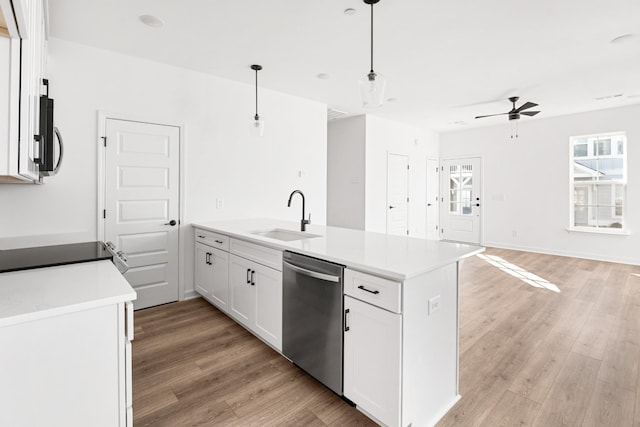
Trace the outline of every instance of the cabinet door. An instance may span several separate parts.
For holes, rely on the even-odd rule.
[[[251,273],[253,263],[240,257],[231,254],[229,260],[229,280],[230,302],[229,312],[235,319],[252,330],[255,322],[255,285],[251,285]]]
[[[196,242],[195,249],[195,280],[194,278],[195,289],[199,294],[208,299],[210,298],[213,286],[213,270],[212,265],[209,264],[213,249],[205,245]]]
[[[401,374],[401,351],[402,319],[401,315],[389,312],[345,295],[344,302],[346,320],[344,336],[344,395],[358,406],[384,424],[390,426],[400,426]]]
[[[210,291],[210,297],[212,302],[221,309],[226,312],[228,311],[229,289],[229,253],[213,248],[210,248],[210,261],[212,269],[212,281]]]
[[[258,264],[254,264],[253,269],[256,294],[256,314],[255,321],[256,331],[264,340],[268,342],[280,351],[282,350],[282,272]]]
[[[39,123],[39,108],[43,74],[45,29],[43,0],[21,0],[20,3],[24,13],[24,23],[20,29],[21,39],[20,102],[19,161],[19,174],[25,177],[36,180],[39,178],[39,168],[34,159],[40,157],[40,148],[34,137],[40,134]],[[20,27],[20,18],[17,23]]]

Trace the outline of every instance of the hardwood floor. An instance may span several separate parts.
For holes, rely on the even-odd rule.
[[[640,267],[506,250],[488,249],[483,258],[475,257],[465,261],[460,278],[460,400],[437,426],[640,426]],[[133,350],[134,426],[265,426],[269,425],[324,426],[375,425],[365,417],[202,299],[195,299],[136,312],[136,334]]]

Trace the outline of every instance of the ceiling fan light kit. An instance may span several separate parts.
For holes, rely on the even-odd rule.
[[[256,111],[253,119],[251,122],[251,135],[258,137],[262,137],[264,134],[264,120],[259,117],[258,110],[258,71],[262,70],[262,65],[253,64],[250,68],[255,71],[255,107]]]
[[[517,127],[517,122],[521,117],[522,115],[529,116],[534,116],[540,113],[540,111],[523,111],[538,106],[538,104],[531,102],[527,102],[520,106],[516,108],[516,103],[519,99],[519,97],[511,97],[508,99],[512,104],[512,109],[507,112],[488,115],[476,116],[475,119],[479,119],[489,117],[504,115],[508,115],[508,120],[512,123],[511,130],[511,138],[518,138]]]
[[[370,38],[371,42],[370,47],[370,71],[363,80],[359,82],[361,93],[363,107],[380,107],[384,102],[384,93],[386,85],[386,80],[383,75],[374,71],[373,62],[374,43],[373,42],[373,6],[381,0],[363,0],[365,4],[371,5],[371,12],[370,16],[371,20],[370,33]]]

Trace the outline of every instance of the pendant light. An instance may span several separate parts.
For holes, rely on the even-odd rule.
[[[378,107],[382,105],[384,101],[384,91],[386,83],[384,76],[378,73],[374,72],[373,61],[373,6],[381,0],[363,0],[365,4],[371,5],[371,56],[370,71],[363,80],[360,81],[360,86],[363,105],[365,107]]]
[[[251,65],[251,69],[255,71],[255,98],[256,112],[254,117],[251,123],[251,135],[258,137],[262,137],[264,133],[264,120],[261,119],[258,113],[258,71],[262,70],[262,65]]]

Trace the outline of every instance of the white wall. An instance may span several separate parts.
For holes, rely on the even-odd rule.
[[[91,240],[96,240],[97,217],[96,213],[97,181],[98,111],[131,115],[185,126],[184,145],[184,209],[182,214],[186,256],[185,283],[188,289],[192,286],[193,248],[190,223],[194,221],[252,217],[272,217],[299,221],[300,207],[287,208],[287,200],[291,190],[300,189],[306,194],[308,212],[313,213],[313,223],[324,224],[326,219],[326,105],[268,90],[260,89],[260,112],[266,121],[265,136],[260,139],[249,138],[249,123],[254,113],[254,87],[208,75],[60,40],[54,38],[50,42],[49,73],[52,95],[56,104],[55,119],[64,136],[66,148],[62,168],[57,176],[46,179],[46,185],[0,185],[0,248]],[[224,199],[224,208],[216,209],[216,198]],[[247,58],[247,73],[251,81],[249,65],[252,61]],[[298,170],[304,170],[306,177],[298,178]]]
[[[389,153],[408,155],[410,167],[409,180],[409,231],[411,236],[425,237],[426,214],[426,158],[438,158],[439,137],[437,133],[370,115],[335,120],[329,123],[328,154],[328,225],[348,227],[370,231],[386,233],[387,197],[387,157]]]
[[[479,155],[483,156],[483,221],[485,245],[636,264],[640,263],[640,166],[640,105],[529,121],[524,118],[519,123],[519,139],[510,140],[509,124],[441,135],[440,157]],[[570,213],[569,136],[626,130],[628,141],[628,176],[625,225],[632,234],[628,236],[607,235],[579,232],[568,232]]]
[[[330,121],[328,126],[327,185],[327,221],[329,225],[364,230],[365,226],[365,144],[366,132],[365,115]]]
[[[426,158],[439,158],[439,137],[437,133],[370,115],[367,115],[366,130],[367,135],[366,140],[366,230],[386,233],[387,198],[387,153],[408,155],[409,159],[410,170],[409,177],[409,231],[411,236],[424,238],[426,221]]]

